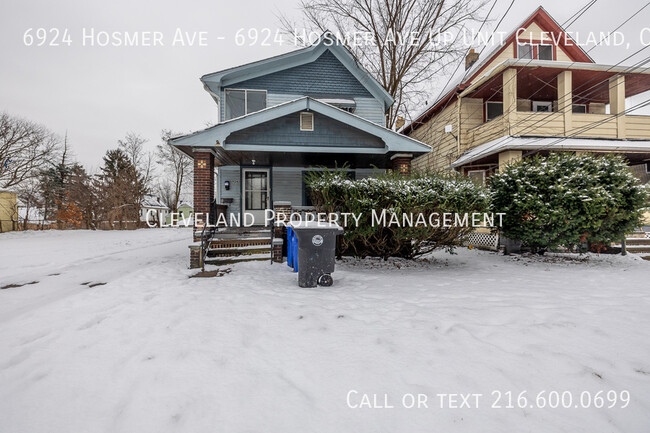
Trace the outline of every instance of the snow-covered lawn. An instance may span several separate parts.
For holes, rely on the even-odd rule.
[[[0,234],[0,285],[34,283],[0,290],[0,433],[186,432],[650,432],[650,264],[632,256],[588,256],[572,260],[556,257],[507,257],[481,251],[461,249],[456,256],[438,252],[425,262],[350,260],[338,264],[333,288],[300,289],[288,267],[261,262],[237,264],[219,278],[187,278],[197,272],[187,269],[189,230],[160,229],[131,232],[36,232]],[[574,398],[570,408],[492,408],[497,391],[503,393],[499,403],[506,407],[508,390],[515,406],[522,390],[534,406],[538,395],[548,397],[550,391],[570,391]],[[595,396],[600,390],[629,391],[631,398],[627,408],[574,408],[583,392]],[[440,408],[441,393],[481,394],[478,408]],[[401,402],[404,394],[427,395],[427,407],[406,409]],[[349,408],[362,402],[364,393],[385,407],[385,393],[392,408]]]

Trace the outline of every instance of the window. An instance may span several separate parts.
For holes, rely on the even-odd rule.
[[[552,112],[552,102],[542,101],[533,101],[533,111],[536,112]]]
[[[486,171],[484,170],[469,170],[467,174],[470,179],[477,184],[481,185],[485,185]]]
[[[518,53],[517,57],[521,59],[532,59],[533,57],[533,49],[532,45],[528,44],[519,44],[518,47]]]
[[[572,107],[572,112],[575,113],[587,113],[587,108],[586,104],[573,104]]]
[[[646,162],[645,165],[646,169],[646,173],[650,173],[650,161],[648,162]]]
[[[542,44],[538,45],[538,59],[541,60],[553,60],[553,46],[551,45],[540,45]]]
[[[503,114],[503,103],[501,102],[495,102],[489,101],[487,102],[486,103],[486,121],[488,121],[493,119]]]
[[[248,90],[226,89],[225,94],[225,116],[226,120],[242,116],[266,108],[266,91],[262,90]]]
[[[300,130],[303,131],[313,131],[314,129],[314,117],[313,113],[309,112],[301,112],[300,115]]]

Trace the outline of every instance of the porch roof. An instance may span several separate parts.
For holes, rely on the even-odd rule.
[[[552,137],[520,136],[506,136],[491,141],[468,151],[451,164],[451,168],[458,168],[496,154],[506,150],[535,150],[558,151],[583,151],[624,153],[650,153],[650,141],[645,140],[603,139]]]
[[[220,123],[207,129],[183,136],[172,138],[167,142],[191,155],[192,148],[206,148],[211,149],[217,154],[221,154],[233,152],[278,152],[301,153],[349,153],[383,155],[393,152],[404,152],[413,154],[417,156],[431,151],[431,147],[428,145],[326,103],[310,97],[303,97],[280,104],[243,116]],[[234,132],[301,111],[312,111],[333,119],[377,137],[384,143],[383,147],[350,146],[344,145],[339,146],[325,145],[311,146],[264,144],[231,143],[227,141],[228,136]]]

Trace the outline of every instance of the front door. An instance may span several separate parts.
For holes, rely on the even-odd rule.
[[[269,206],[270,192],[269,169],[265,168],[246,168],[242,170],[243,200],[243,212],[252,216],[254,225],[265,225],[265,211]],[[242,216],[242,225],[245,221],[250,222],[251,217]]]

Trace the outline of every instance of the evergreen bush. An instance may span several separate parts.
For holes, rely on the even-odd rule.
[[[355,180],[350,179],[345,169],[314,171],[306,176],[306,185],[311,192],[312,201],[318,212],[335,213],[352,213],[362,215],[358,225],[348,223],[339,246],[339,255],[352,255],[358,257],[372,256],[385,258],[392,257],[413,258],[437,248],[453,248],[463,236],[471,231],[472,227],[433,227],[429,224],[412,227],[391,225],[372,224],[372,210],[379,214],[385,210],[387,215],[394,213],[402,220],[402,214],[422,214],[427,217],[437,213],[442,220],[442,213],[483,213],[489,209],[489,195],[486,189],[466,178],[455,175],[427,174],[413,174],[406,177],[396,173],[386,173],[378,176]]]
[[[521,160],[509,165],[503,173],[492,176],[489,180],[493,210],[497,212],[504,212],[502,234],[509,238],[519,240],[531,247],[533,251],[541,253],[562,246],[570,248],[586,244],[601,245],[620,240],[639,225],[643,207],[647,206],[648,190],[632,175],[623,157],[612,155],[596,156],[588,154],[576,155],[569,153],[554,153],[547,156],[537,156]]]

